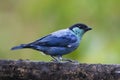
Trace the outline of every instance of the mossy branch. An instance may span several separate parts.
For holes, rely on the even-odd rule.
[[[113,64],[109,65],[103,64],[92,64],[76,63],[66,62],[62,63],[48,62],[38,62],[23,60],[16,60],[18,61],[12,60],[0,60],[0,80],[120,80],[120,65],[118,64]]]

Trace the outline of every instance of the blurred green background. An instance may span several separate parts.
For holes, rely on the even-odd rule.
[[[42,55],[41,52],[35,51],[30,49],[26,49],[14,51],[11,51],[10,48],[14,46],[18,45],[22,43],[28,43],[48,34],[54,31],[61,29],[66,28],[76,23],[84,23],[87,25],[92,27],[93,29],[85,34],[78,49],[70,54],[63,56],[63,57],[72,59],[77,60],[80,62],[87,63],[116,63],[120,64],[120,8],[120,0],[59,0],[8,0],[0,0],[0,59],[16,59],[14,60],[23,59],[27,59],[39,61],[50,61],[51,57],[50,56]]]

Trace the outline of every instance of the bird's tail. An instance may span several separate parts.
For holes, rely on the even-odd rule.
[[[13,48],[10,49],[12,50],[16,50],[20,49],[27,48],[27,46],[26,48],[27,44],[21,44],[21,45],[13,47]]]

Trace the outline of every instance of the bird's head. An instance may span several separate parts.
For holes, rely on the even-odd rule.
[[[92,28],[89,28],[87,25],[79,23],[77,24],[75,24],[72,26],[68,28],[73,31],[78,37],[80,37],[86,32],[90,30],[92,30]]]

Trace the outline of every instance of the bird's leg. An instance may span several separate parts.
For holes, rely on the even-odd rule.
[[[54,59],[51,61],[55,61],[56,63],[57,59],[53,56],[50,56]]]
[[[62,56],[59,56],[57,57],[59,61],[62,61],[63,60]]]
[[[63,56],[56,56],[58,57],[52,56],[50,56],[54,59],[51,61],[56,62],[63,62],[61,61],[69,62],[78,63],[78,61],[68,59],[64,58],[61,57]]]
[[[50,56],[54,59],[52,61],[56,62],[60,62],[62,58],[58,56],[56,59],[54,56]]]

